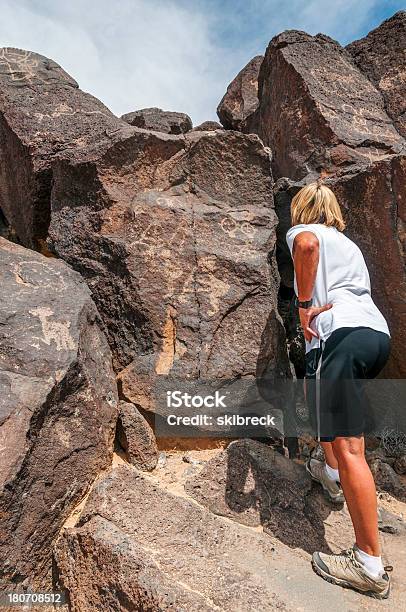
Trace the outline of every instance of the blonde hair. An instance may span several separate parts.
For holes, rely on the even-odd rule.
[[[343,231],[346,226],[337,200],[333,192],[327,186],[323,185],[321,179],[317,181],[309,184],[302,188],[294,197],[291,203],[291,215],[292,225],[316,223],[323,223],[328,226],[336,227],[339,231]]]

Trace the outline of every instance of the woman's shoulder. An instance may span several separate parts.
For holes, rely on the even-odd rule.
[[[317,226],[320,224],[298,224],[293,226],[287,231],[286,236],[286,241],[291,251],[292,251],[294,241],[297,235],[302,232],[312,232],[316,237],[320,244],[323,239],[323,233]]]
[[[298,224],[293,226],[287,231],[286,236],[287,240],[292,239],[299,233],[304,231],[308,231],[312,232],[316,234],[316,236],[320,235],[327,229],[336,229],[334,228],[328,228],[322,224],[313,223],[311,224]]]

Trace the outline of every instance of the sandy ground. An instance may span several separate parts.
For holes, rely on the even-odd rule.
[[[292,600],[287,602],[291,609],[300,612],[325,612],[325,608],[332,612],[345,612],[389,610],[402,612],[406,610],[406,536],[381,533],[384,563],[393,565],[391,598],[384,601],[379,601],[327,583],[320,587],[321,578],[315,575],[311,568],[310,555],[300,548],[292,549],[275,538],[271,538],[278,551],[278,566],[273,569],[286,581],[285,593]],[[197,504],[185,491],[184,486],[187,479],[201,470],[206,462],[222,451],[219,447],[199,450],[171,450],[162,452],[157,468],[152,472],[143,475],[172,494],[184,497]],[[353,534],[348,527],[349,515],[345,504],[342,512],[331,512],[324,522],[326,538],[333,552],[337,552],[353,544]],[[378,498],[379,507],[384,508],[401,518],[406,519],[406,504],[385,493],[379,493]],[[87,496],[75,509],[63,527],[74,527],[86,502]],[[302,606],[298,604],[303,593],[314,593],[314,607]],[[126,462],[124,455],[115,452],[111,468]],[[321,603],[318,590],[325,592],[326,587],[329,594],[329,600]],[[242,526],[242,528],[261,532],[263,526],[253,527]],[[98,477],[96,483],[105,476],[105,472]],[[190,459],[186,462],[185,455]],[[231,521],[227,517],[224,521]]]
[[[358,595],[352,592],[330,584],[332,590],[341,592],[343,599],[343,611],[370,610],[378,610],[387,609],[406,612],[406,536],[381,533],[382,556],[384,564],[392,565],[394,569],[391,575],[392,581],[392,595],[387,601],[378,601],[368,597]],[[206,462],[217,455],[222,449],[216,448],[207,450],[181,451],[172,450],[165,452],[166,463],[147,476],[167,490],[175,494],[191,499],[185,491],[184,485],[188,477],[199,472],[205,464],[195,464],[193,461]],[[345,520],[340,520],[339,513],[333,511],[325,521],[326,538],[333,552],[337,552],[352,545],[353,541],[353,533],[348,529],[349,515],[345,504],[342,512]],[[378,506],[387,510],[406,521],[406,503],[400,501],[387,493],[383,492],[378,494]],[[282,542],[274,540],[279,549],[283,549],[282,557],[290,557],[293,564],[296,557],[308,562],[308,576],[313,581],[313,573],[310,563],[310,554],[300,549],[292,549],[286,546]],[[185,462],[183,458],[185,453],[191,458],[192,463]],[[262,526],[254,528],[247,527],[256,531],[262,531]],[[291,588],[296,589],[293,582]],[[302,580],[307,580],[305,574]]]

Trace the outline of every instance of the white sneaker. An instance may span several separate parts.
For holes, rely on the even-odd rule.
[[[375,577],[371,576],[357,559],[353,548],[349,548],[336,555],[332,554],[330,555],[319,552],[314,553],[312,559],[312,565],[315,572],[324,579],[329,582],[344,587],[354,589],[366,595],[379,599],[384,599],[388,598],[390,591],[390,576],[384,571],[382,575]],[[385,570],[390,571],[389,566]]]
[[[310,458],[306,463],[306,468],[313,480],[321,484],[322,487],[325,494],[331,502],[339,504],[345,501],[344,495],[340,483],[335,480],[330,478],[325,469],[325,462]]]

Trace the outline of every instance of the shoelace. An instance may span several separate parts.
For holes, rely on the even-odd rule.
[[[353,548],[349,548],[349,549],[344,550],[337,556],[342,556],[346,558],[347,560],[346,567],[349,567],[350,564],[358,568],[363,568],[362,563],[359,562],[356,558],[355,553]],[[392,572],[393,570],[393,566],[389,565],[385,566],[384,567],[384,571],[387,572]]]
[[[348,567],[351,565],[357,568],[361,568],[363,567],[361,562],[359,562],[356,558],[355,553],[353,548],[349,548],[349,549],[344,550],[339,554],[344,557],[346,561],[346,567]]]

